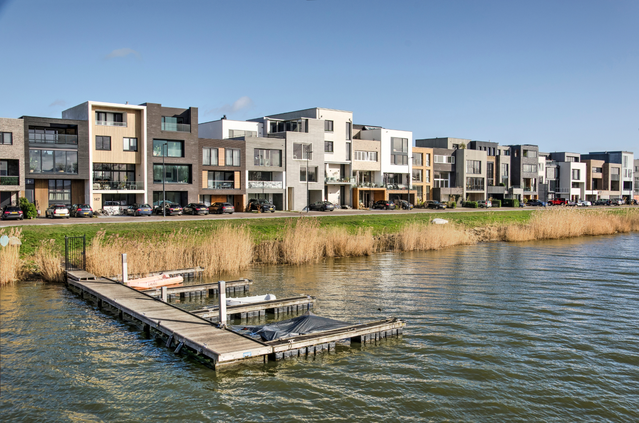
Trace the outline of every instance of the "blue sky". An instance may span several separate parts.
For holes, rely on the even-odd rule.
[[[467,1],[463,0],[379,1],[296,0],[278,1],[73,1],[0,1],[0,50],[2,59],[0,117],[17,117],[24,115],[59,117],[62,110],[88,100],[128,103],[158,102],[171,107],[199,107],[200,122],[218,119],[223,115],[239,120],[316,106],[354,111],[354,122],[413,131],[415,138],[446,136],[495,141],[502,144],[537,143],[542,151],[639,150],[639,2],[635,0],[595,1]]]

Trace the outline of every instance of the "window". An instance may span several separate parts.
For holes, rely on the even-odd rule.
[[[535,164],[523,164],[522,167],[522,171],[526,173],[537,173],[537,165]]]
[[[430,166],[430,154],[428,153],[427,152],[424,156],[424,166]]]
[[[137,138],[125,138],[127,137],[123,138],[123,150],[126,151],[134,151],[134,152],[138,151],[137,142]]]
[[[175,116],[171,117],[167,116],[163,116],[161,122],[161,131],[186,132],[190,132],[190,125],[184,123],[184,117]]]
[[[71,205],[71,180],[49,180],[48,183],[49,204],[62,204]]]
[[[434,187],[437,188],[448,188],[449,186],[449,174],[447,173],[443,173],[435,172],[434,175]]]
[[[577,162],[577,158],[573,156],[565,156],[565,162]]]
[[[120,185],[126,185],[125,182],[135,182],[136,178],[135,173],[135,164],[96,163],[94,162],[92,171],[94,183],[123,183]]]
[[[229,148],[225,149],[225,166],[230,166],[239,167],[241,161],[240,156],[241,150],[239,149],[234,149]]]
[[[111,149],[111,137],[109,136],[96,136],[96,150],[106,150],[110,151]]]
[[[249,171],[249,181],[273,181],[273,172],[251,171]]]
[[[495,182],[494,175],[494,167],[495,163],[493,162],[487,162],[487,185],[490,186],[494,186],[494,180]]]
[[[333,141],[325,141],[325,152],[333,153]]]
[[[532,158],[537,157],[537,151],[533,150],[523,150],[523,157],[527,157]]]
[[[572,179],[575,180],[579,180],[580,178],[580,170],[578,169],[572,169]]]
[[[308,167],[308,182],[317,182],[317,167]],[[307,182],[306,175],[307,170],[306,167],[301,167],[300,170],[300,182]]]
[[[169,157],[184,157],[184,143],[185,142],[181,141],[154,140],[153,141],[153,156],[160,157],[164,156]]]
[[[377,162],[377,157],[378,153],[374,151],[355,151],[355,161],[368,161]]]
[[[454,156],[434,155],[434,163],[436,163],[455,164],[455,158]]]
[[[45,144],[73,144],[77,145],[77,126],[68,125],[64,128],[36,127],[29,126],[28,139],[30,143]]]
[[[417,182],[422,182],[422,177],[423,177],[422,173],[422,169],[412,169],[412,181]]]
[[[350,161],[352,160],[351,153],[351,144],[352,143],[348,142],[346,144],[345,156],[345,160]]]
[[[477,160],[466,160],[466,173],[471,174],[481,174],[481,161]]]
[[[328,132],[333,132],[334,130],[334,121],[330,120],[325,120],[325,131]]]
[[[51,150],[29,149],[29,173],[59,173],[78,174],[78,164],[77,151],[57,150]]]
[[[472,177],[467,177],[466,180],[466,190],[477,191],[483,191],[484,189],[484,178]]]
[[[205,148],[207,147],[203,148],[203,165],[207,165],[216,166],[218,165],[218,149],[216,148]]]
[[[593,173],[603,173],[603,169],[600,167],[593,167],[592,170]]]
[[[19,185],[20,174],[19,167],[19,160],[0,160],[0,185]]]
[[[421,153],[413,153],[412,164],[415,166],[422,166],[423,162],[423,154]]]
[[[0,132],[0,145],[11,145],[13,144],[12,139],[12,133],[10,132]]]
[[[428,169],[426,169],[424,175],[424,182],[426,183],[430,183],[430,170]]]
[[[235,189],[235,172],[231,171],[209,171],[207,177],[207,189]]]
[[[192,184],[191,175],[191,165],[183,165],[165,164],[165,172],[164,179],[166,183],[188,184]],[[153,171],[154,183],[163,183],[163,164],[153,164]]]
[[[312,144],[305,144],[293,143],[293,159],[298,160],[313,160]]]
[[[96,111],[95,116],[96,114],[96,125],[115,126],[121,126],[126,127],[126,122],[124,121],[124,117],[123,113],[106,112],[102,112]]]
[[[257,131],[241,130],[235,130],[229,129],[229,138],[253,137],[257,137]]]
[[[282,167],[281,155],[282,157],[281,150],[261,149],[256,148],[254,151],[254,166],[275,167]]]
[[[350,122],[346,122],[346,138],[347,140],[351,140],[352,138],[352,123]]]

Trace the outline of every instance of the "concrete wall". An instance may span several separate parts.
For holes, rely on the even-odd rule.
[[[293,145],[297,143],[304,144],[310,144],[313,152],[313,159],[307,162],[309,167],[317,167],[317,182],[308,182],[308,188],[311,195],[311,202],[319,201],[324,198],[324,180],[325,176],[324,167],[324,121],[309,119],[308,123],[309,127],[309,133],[295,132],[286,132],[286,154],[287,192],[288,208],[294,210],[302,210],[307,204],[307,182],[300,182],[300,172],[301,168],[306,168],[307,164],[306,160],[293,159]]]
[[[257,122],[241,121],[225,119],[222,119],[214,121],[198,124],[198,129],[199,137],[210,139],[226,139],[230,137],[229,130],[256,131],[258,137],[264,136],[261,124]]]

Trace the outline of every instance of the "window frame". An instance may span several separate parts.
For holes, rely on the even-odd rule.
[[[123,151],[133,152],[137,152],[138,150],[138,139],[135,137],[123,137]],[[134,141],[134,147],[132,150],[131,145],[131,141]],[[127,146],[127,140],[128,142],[128,149]]]
[[[112,151],[112,149],[111,136],[97,135],[96,134],[95,146],[95,150],[98,151]],[[104,148],[106,144],[104,144],[107,139],[108,141],[108,148]]]
[[[13,145],[13,133],[11,132],[0,132],[0,145]],[[10,142],[9,143],[5,143],[5,138],[8,134]]]
[[[325,125],[325,132],[334,132],[334,121],[332,120],[326,120],[324,121]]]
[[[334,142],[332,141],[326,141],[325,139],[324,144],[324,152],[327,153],[334,153]]]

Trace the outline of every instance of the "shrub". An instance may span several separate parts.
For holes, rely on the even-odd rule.
[[[474,201],[466,201],[465,203],[464,201],[463,207],[470,208],[478,208],[478,202]]]
[[[492,200],[491,203],[492,203],[492,207],[499,207],[497,208],[501,207],[501,200]]]
[[[519,207],[519,200],[515,199],[505,199],[501,202],[504,207]]]
[[[448,208],[456,208],[456,204],[457,205],[455,201],[450,201],[446,203]]]
[[[37,216],[37,210],[34,204],[29,202],[27,198],[23,197],[19,197],[19,205],[22,211],[23,211],[24,217],[29,219],[38,217]]]

